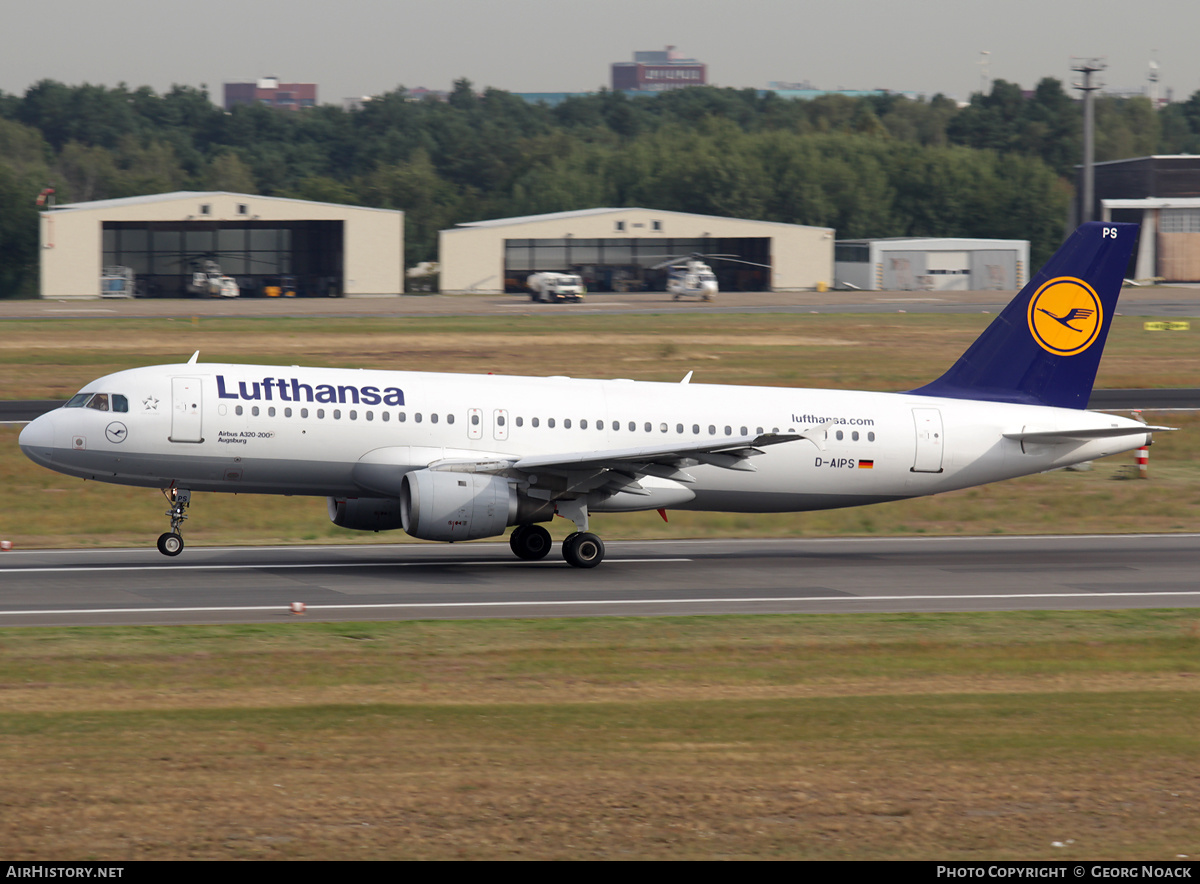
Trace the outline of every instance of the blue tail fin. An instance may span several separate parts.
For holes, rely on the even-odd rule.
[[[1080,226],[943,377],[910,393],[930,396],[1086,408],[1134,243],[1137,236],[1138,224],[1090,222]]]

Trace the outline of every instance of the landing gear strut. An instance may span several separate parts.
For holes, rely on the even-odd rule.
[[[171,520],[171,530],[159,536],[157,543],[158,550],[164,555],[172,557],[179,555],[184,550],[184,542],[180,532],[181,523],[188,518],[186,511],[190,503],[190,490],[177,488],[164,490],[164,495],[170,504],[170,508],[166,514]]]

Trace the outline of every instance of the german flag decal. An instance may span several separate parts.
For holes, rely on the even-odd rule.
[[[873,469],[874,461],[865,459],[860,459],[858,462],[858,469]]]

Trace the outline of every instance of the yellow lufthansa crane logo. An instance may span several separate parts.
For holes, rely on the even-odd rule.
[[[1103,309],[1100,299],[1090,285],[1075,277],[1058,277],[1042,285],[1030,300],[1028,310],[1028,324],[1032,335],[1042,348],[1053,354],[1069,356],[1084,352],[1093,344],[1099,335],[1103,320]]]

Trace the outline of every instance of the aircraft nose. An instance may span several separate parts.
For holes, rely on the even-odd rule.
[[[18,444],[23,453],[32,460],[38,463],[45,463],[52,459],[55,430],[55,412],[50,412],[36,418],[25,426],[19,434]]]

